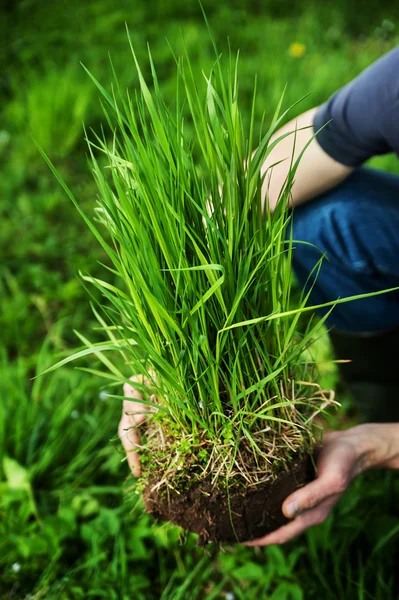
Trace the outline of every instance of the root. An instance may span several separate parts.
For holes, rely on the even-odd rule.
[[[301,381],[296,382],[290,381],[287,386],[288,394],[281,384],[281,395],[279,399],[272,398],[258,407],[247,418],[243,435],[243,423],[234,423],[238,435],[228,442],[221,440],[210,440],[204,431],[199,440],[188,434],[182,435],[191,451],[181,452],[181,441],[170,435],[159,421],[147,421],[147,442],[143,450],[151,457],[152,465],[147,476],[152,483],[151,492],[159,491],[164,488],[166,493],[187,489],[196,481],[209,478],[213,487],[224,488],[233,484],[244,487],[254,487],[276,478],[281,471],[289,470],[292,460],[296,457],[311,452],[317,441],[315,434],[314,418],[330,406],[339,406],[331,390],[323,390],[318,384]],[[264,415],[275,415],[279,420],[271,420],[271,426],[264,427],[265,421]],[[209,454],[205,463],[199,459],[198,452],[204,448]],[[283,407],[272,408],[272,403],[284,403]],[[308,388],[313,388],[310,397],[305,395]],[[302,390],[302,395],[298,395],[298,389]],[[262,427],[257,429],[259,423]]]

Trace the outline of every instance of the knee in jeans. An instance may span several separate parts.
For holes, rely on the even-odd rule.
[[[306,206],[297,208],[294,214],[294,239],[307,242],[313,244],[318,250],[305,245],[297,245],[297,252],[320,256],[325,253],[328,259],[340,262],[343,266],[347,264],[352,268],[368,271],[369,265],[368,248],[362,238],[362,233],[359,227],[359,206],[340,197],[317,201]]]

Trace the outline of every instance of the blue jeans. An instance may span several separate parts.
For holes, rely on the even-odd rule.
[[[367,168],[361,168],[340,185],[322,196],[294,209],[293,222],[293,239],[309,242],[317,248],[304,244],[294,243],[294,270],[301,286],[305,285],[311,270],[325,251],[327,257],[324,261],[310,297],[311,304],[318,304],[346,297],[399,286],[399,176]],[[378,296],[337,305],[326,321],[327,326],[350,332],[381,332],[399,325],[399,292],[391,292]],[[323,315],[328,309],[320,310]]]

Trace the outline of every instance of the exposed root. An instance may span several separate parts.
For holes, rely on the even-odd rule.
[[[204,431],[199,440],[191,435],[183,435],[186,445],[190,450],[182,451],[181,439],[177,440],[168,433],[158,421],[150,421],[147,425],[147,442],[143,450],[151,459],[151,466],[147,474],[154,484],[151,488],[151,492],[161,490],[178,492],[191,486],[193,482],[208,478],[213,486],[222,488],[232,484],[245,487],[260,485],[275,478],[281,472],[289,469],[293,458],[311,451],[317,441],[313,420],[328,406],[339,406],[331,390],[323,390],[318,384],[302,381],[290,382],[286,389],[281,385],[281,398],[272,398],[258,407],[247,417],[244,423],[234,422],[236,434],[232,440],[210,440]],[[199,457],[199,451],[205,449],[208,454],[205,461]],[[270,418],[271,425],[264,427],[266,418]],[[313,387],[310,397],[306,391]],[[272,404],[279,404],[274,410]]]

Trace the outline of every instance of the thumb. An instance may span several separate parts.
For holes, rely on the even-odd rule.
[[[318,472],[317,478],[312,482],[290,495],[284,502],[282,508],[283,512],[288,518],[292,518],[300,513],[316,506],[325,499],[342,494],[345,491],[353,477],[353,467],[356,460],[356,455],[351,444],[346,443],[342,437],[343,433],[333,432],[325,436],[324,445],[320,452],[317,460]]]
[[[292,494],[284,501],[282,508],[284,515],[289,518],[293,518],[299,514],[318,505],[325,500],[334,496],[337,496],[343,493],[349,484],[349,479],[344,470],[335,469],[333,470],[326,470],[320,474],[318,478]]]

